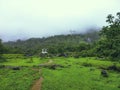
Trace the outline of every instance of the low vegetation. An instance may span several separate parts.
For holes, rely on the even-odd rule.
[[[30,59],[19,59],[19,61],[18,61],[15,59],[10,59],[7,61],[3,63],[1,63],[1,66],[4,65],[0,70],[0,90],[24,90],[30,90],[30,89],[36,80],[40,78],[42,75],[43,79],[42,86],[42,90],[102,90],[119,90],[120,88],[119,82],[120,82],[120,64],[116,62],[107,61],[105,60],[101,60],[97,58],[89,58],[91,57],[83,58],[76,58],[68,57],[70,58],[60,57],[58,59],[58,57],[42,59],[35,57],[34,57],[32,63],[29,63],[26,61]],[[101,75],[101,71],[104,69],[107,72],[108,76],[109,77],[103,77],[105,76]],[[109,69],[108,70],[109,67],[114,65],[114,63],[119,70]],[[20,69],[18,70],[14,70],[13,68],[15,67],[20,67]],[[40,72],[38,71],[41,70]]]
[[[110,14],[107,18],[108,25],[103,27],[102,30],[98,31],[93,31],[92,33],[80,34],[61,35],[45,38],[36,38],[29,39],[24,41],[18,40],[15,42],[10,42],[2,43],[1,39],[0,41],[0,90],[31,90],[33,85],[35,89],[36,87],[43,90],[120,90],[120,35],[120,13],[117,13],[115,17]],[[44,53],[41,52],[41,48],[43,51],[43,49],[48,50]],[[41,84],[40,86],[36,85],[35,85],[38,80],[37,84]]]
[[[34,81],[38,79],[40,77],[40,73],[39,75],[38,71],[31,69],[33,68],[27,67],[21,67],[21,69],[19,70],[15,70],[11,68],[7,67],[3,67],[5,68],[1,68],[0,71],[0,90],[30,90],[31,87]]]

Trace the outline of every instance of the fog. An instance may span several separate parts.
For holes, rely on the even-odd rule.
[[[0,38],[4,41],[9,41],[20,39],[25,39],[33,37],[45,37],[53,35],[64,34],[70,33],[70,30],[73,30],[77,32],[85,32],[88,28],[95,27],[99,28],[107,24],[106,23],[105,21],[108,14],[114,14],[120,10],[120,0],[0,0]]]

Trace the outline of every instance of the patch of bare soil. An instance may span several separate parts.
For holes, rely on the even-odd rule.
[[[33,85],[31,90],[41,90],[42,83],[43,79],[41,76],[40,79],[36,81]]]
[[[43,77],[39,77],[41,78],[35,82],[32,87],[31,90],[41,90],[42,85]],[[51,61],[50,59],[49,61],[45,63],[45,65],[53,63],[52,59]],[[41,69],[32,68],[34,69],[31,70],[39,71],[39,73],[41,73]]]

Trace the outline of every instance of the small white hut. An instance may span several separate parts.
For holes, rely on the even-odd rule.
[[[41,51],[42,54],[47,54],[47,52],[48,54],[47,49],[42,49],[42,53]]]

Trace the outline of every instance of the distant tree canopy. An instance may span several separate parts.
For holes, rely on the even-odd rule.
[[[0,38],[0,56],[3,52],[3,46],[1,41],[2,41]]]
[[[98,31],[93,30],[92,32],[92,29],[90,33],[90,31],[86,33],[82,34],[74,34],[62,35],[58,35],[45,38],[31,38],[27,40],[23,41],[22,40],[18,40],[15,42],[8,42],[4,43],[5,47],[7,47],[7,50],[9,50],[5,53],[11,53],[26,54],[30,53],[29,54],[33,55],[41,53],[41,51],[44,47],[45,48],[47,49],[49,54],[56,54],[67,53],[76,52],[80,52],[84,50],[88,50],[90,48],[90,44],[91,44],[99,39]],[[88,41],[88,37],[89,39],[91,41]]]
[[[4,52],[5,48],[3,46],[1,38],[0,40],[0,63],[3,59],[2,55]]]
[[[107,18],[106,22],[108,23],[108,26],[104,26],[101,31],[100,34],[101,38],[98,43],[97,50],[98,55],[101,56],[109,58],[113,60],[116,59],[120,59],[120,13],[119,11],[116,15],[116,17],[111,14],[108,15]]]
[[[106,23],[107,21],[108,25],[103,27],[101,31],[95,30],[91,30],[86,33],[82,34],[77,34],[59,35],[53,36],[45,38],[31,38],[27,40],[23,41],[22,40],[18,40],[15,42],[8,42],[4,43],[5,49],[4,48],[0,39],[0,55],[2,55],[2,53],[14,53],[28,55],[38,55],[40,54],[42,49],[45,48],[47,49],[49,54],[54,55],[62,55],[66,53],[67,54],[70,56],[73,56],[77,58],[81,56],[86,57],[91,56],[95,56],[102,57],[114,60],[116,60],[120,59],[120,12],[119,12],[115,15],[117,16],[114,16],[111,14],[110,13],[107,17]],[[99,34],[100,32],[100,36]]]

